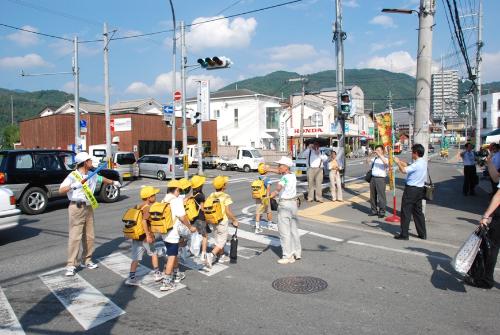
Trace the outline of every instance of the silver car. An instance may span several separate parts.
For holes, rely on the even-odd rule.
[[[171,157],[167,155],[161,154],[156,155],[145,155],[140,158],[137,162],[139,167],[139,175],[143,176],[156,178],[160,180],[163,180],[171,177],[174,168],[171,163]],[[180,177],[180,178],[184,176],[182,159],[176,156],[175,161],[175,178]]]

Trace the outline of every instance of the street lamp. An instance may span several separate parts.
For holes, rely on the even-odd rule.
[[[420,0],[419,10],[403,9],[381,9],[385,13],[408,14],[417,13],[419,17],[418,40],[416,82],[416,102],[414,118],[414,143],[418,143],[423,145],[425,149],[425,157],[427,160],[427,155],[429,139],[429,121],[430,109],[431,87],[432,55],[432,29],[434,25],[435,0]]]

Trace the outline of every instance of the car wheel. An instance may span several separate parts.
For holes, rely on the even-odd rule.
[[[118,199],[120,195],[120,188],[111,184],[109,185],[103,185],[100,192],[100,199],[102,202],[109,203],[116,202]]]
[[[44,212],[47,206],[48,202],[48,197],[46,191],[38,187],[32,187],[25,191],[25,192],[21,198],[20,203],[20,207],[23,212],[30,215],[39,214]]]
[[[243,171],[247,173],[251,171],[251,170],[249,165],[244,165],[243,170]]]
[[[223,171],[227,171],[227,169],[228,169],[226,164],[221,164],[220,169]]]
[[[165,172],[161,171],[158,171],[157,174],[157,179],[162,181],[165,180],[166,177]]]

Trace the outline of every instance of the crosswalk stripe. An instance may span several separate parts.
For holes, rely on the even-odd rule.
[[[126,313],[126,312],[119,307],[84,279],[77,274],[68,278],[64,274],[64,269],[58,269],[38,276],[41,280],[73,316],[80,325],[86,330],[90,329]]]
[[[1,287],[0,288],[0,335],[21,335],[25,334],[25,333],[18,320],[16,316],[14,311],[8,301],[8,300]]]
[[[238,248],[237,253],[238,257],[244,258],[245,259],[249,259],[259,255],[263,252],[260,251],[252,248],[244,247],[239,245]],[[225,247],[224,245],[224,250],[225,254],[229,254],[230,252],[230,243],[226,243]],[[215,239],[211,237],[210,237],[208,241],[208,245],[212,248],[215,244]]]
[[[159,282],[155,282],[153,276],[154,271],[140,263],[136,271],[136,276],[139,280],[139,287],[157,298],[161,298],[167,295],[186,287],[183,283],[177,283],[174,289],[167,291],[160,291],[159,289],[161,284]],[[100,257],[99,262],[121,277],[125,279],[128,277],[132,259],[120,252],[117,252],[101,258]]]
[[[218,273],[227,269],[228,267],[227,265],[218,263],[213,264],[212,268],[210,269],[207,268],[203,260],[199,258],[189,257],[185,258],[179,257],[178,260],[180,264],[191,269],[195,270],[204,275],[208,276],[212,276]]]

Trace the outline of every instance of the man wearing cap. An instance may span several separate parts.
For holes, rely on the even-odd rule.
[[[278,169],[274,169],[267,166],[267,171],[273,172],[282,175],[278,183],[275,191],[271,192],[270,197],[273,198],[278,196],[278,228],[282,250],[282,258],[278,260],[278,264],[289,264],[301,259],[301,243],[297,225],[298,221],[298,210],[296,186],[296,175],[289,170],[293,165],[292,160],[288,157],[283,156],[278,162],[274,162],[278,164]]]
[[[73,276],[76,271],[76,267],[79,263],[82,268],[94,269],[99,266],[92,261],[92,256],[94,249],[94,207],[96,207],[96,201],[93,195],[97,183],[100,182],[107,185],[111,184],[117,187],[121,186],[120,182],[110,180],[96,174],[90,178],[87,177],[92,166],[92,161],[90,155],[85,152],[81,152],[75,155],[76,166],[76,170],[70,173],[61,184],[59,190],[60,194],[66,194],[71,203],[68,208],[69,218],[68,258],[65,276]],[[80,263],[77,259],[81,243],[83,248]]]

